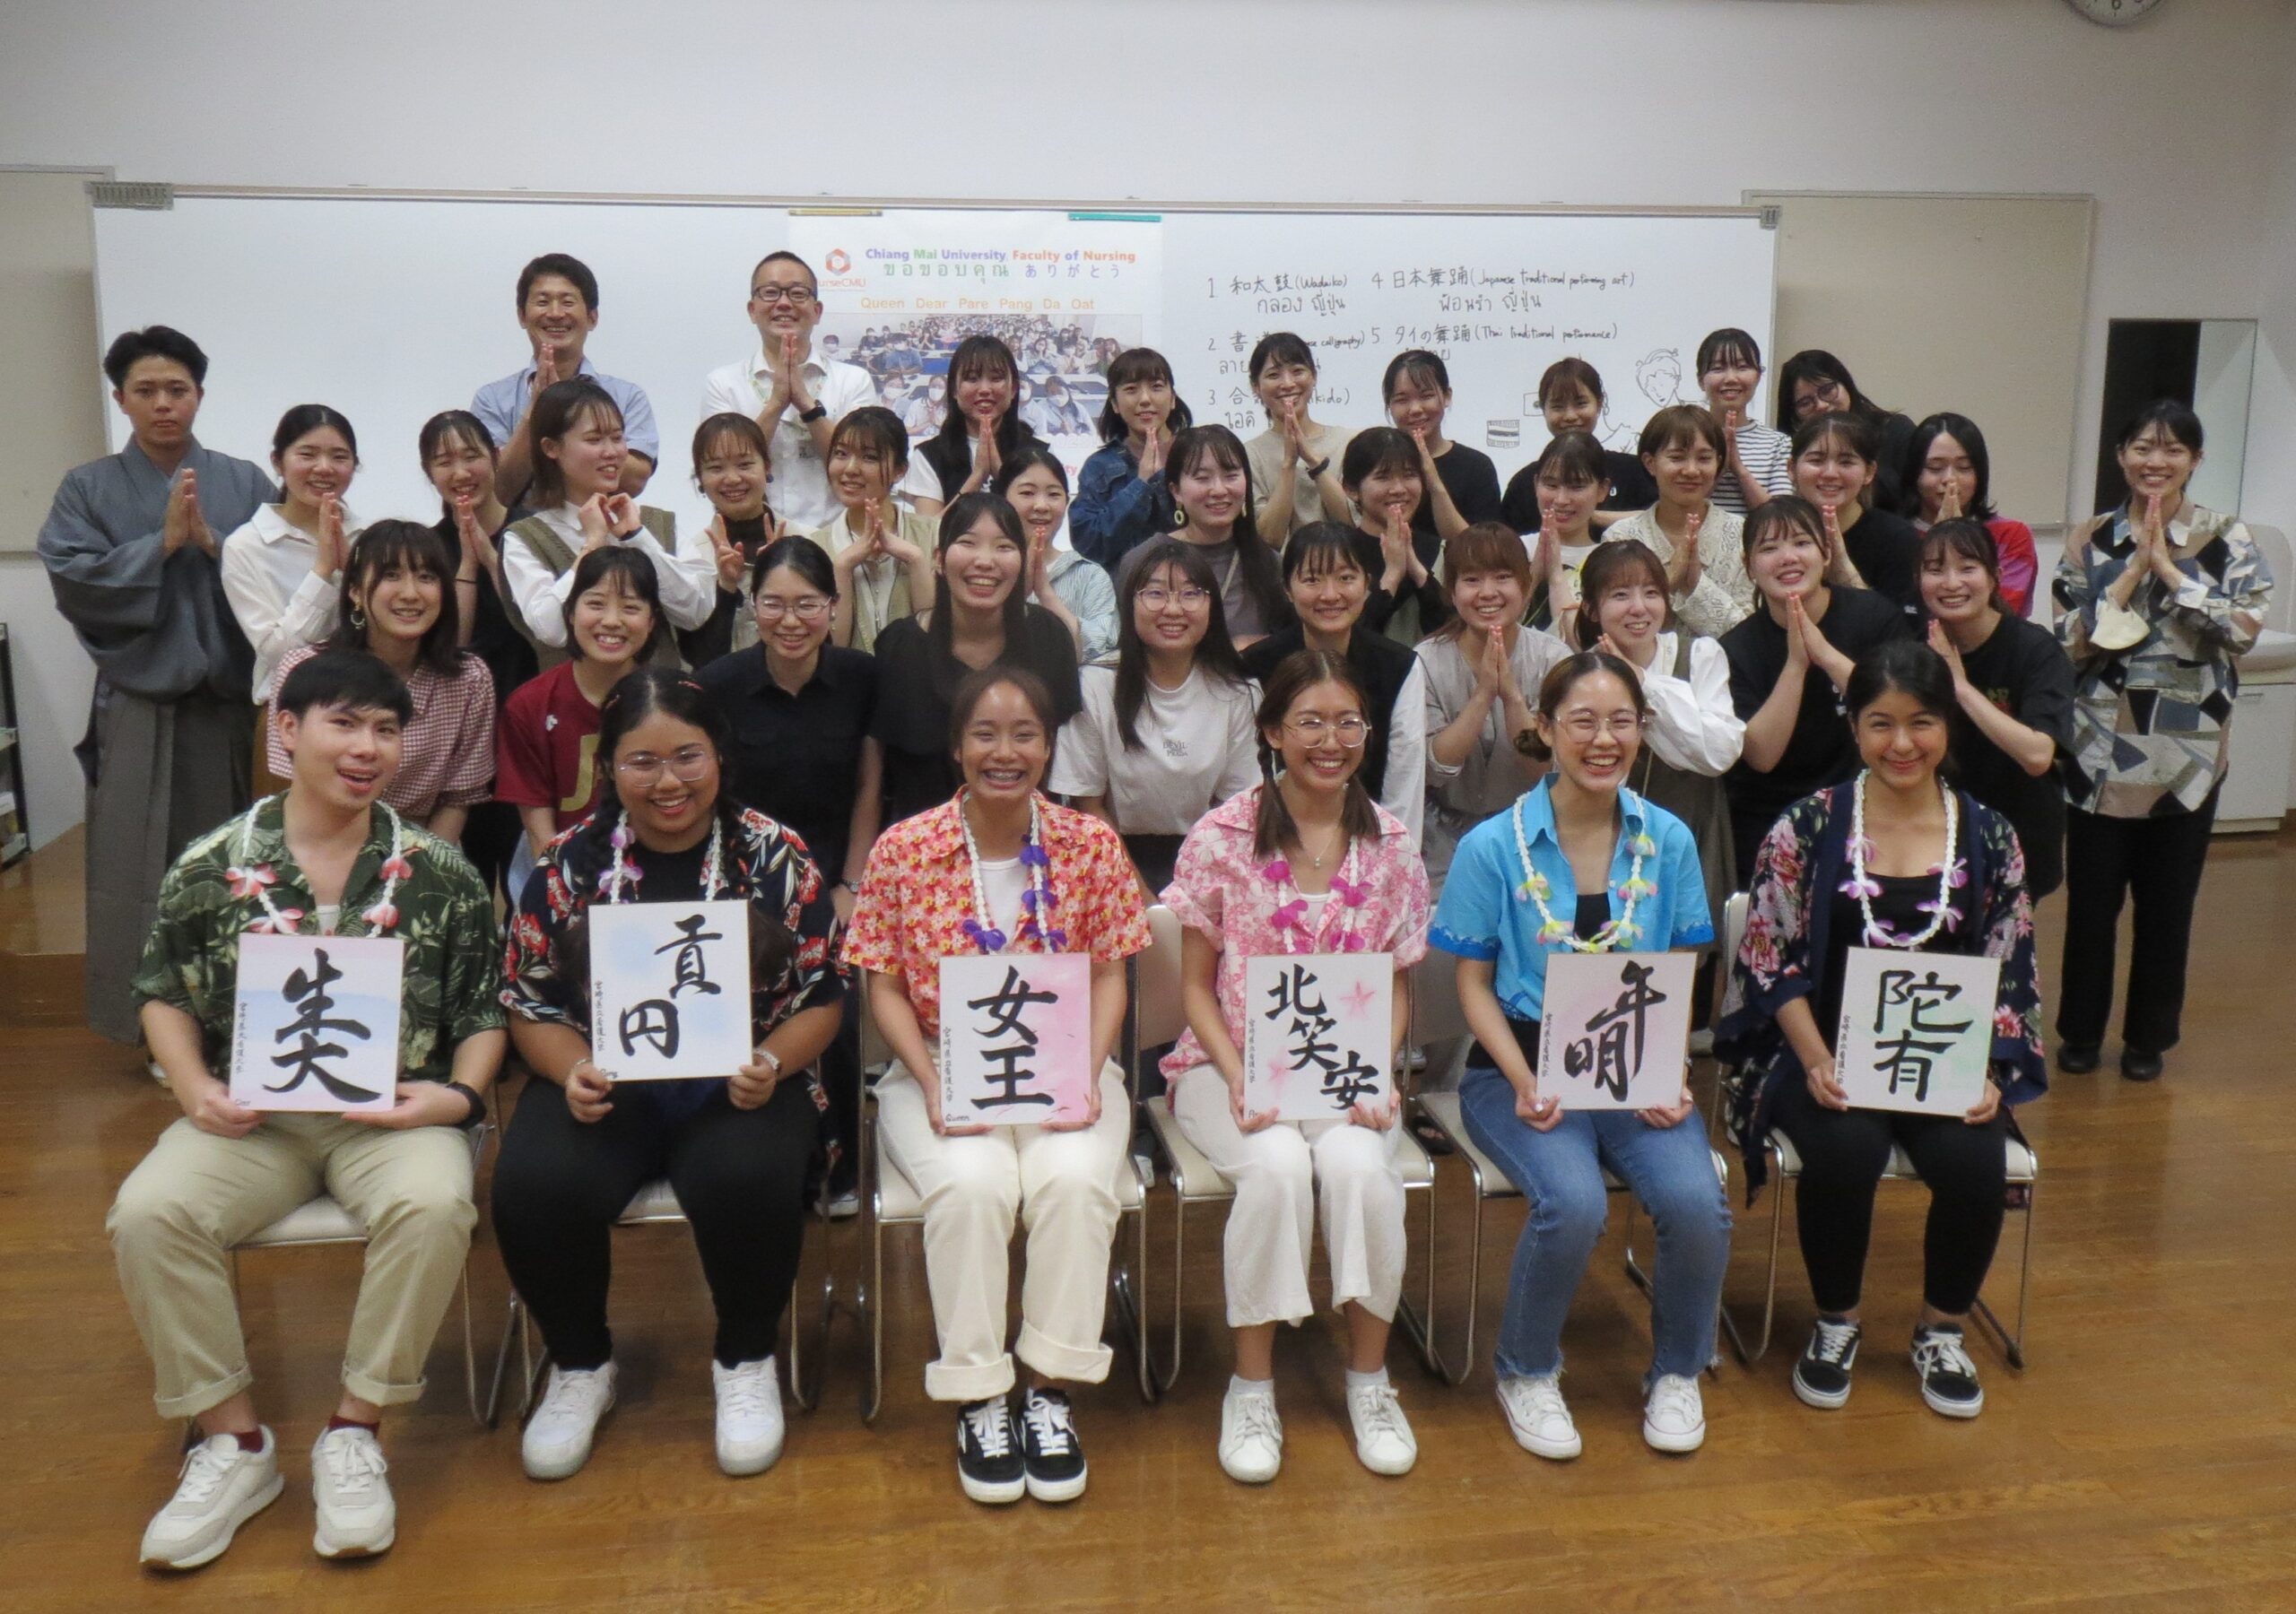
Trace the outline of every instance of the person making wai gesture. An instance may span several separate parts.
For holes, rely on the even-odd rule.
[[[2089,521],[2068,542],[2055,578],[2058,635],[2076,667],[2074,726],[2067,771],[2066,939],[2057,1020],[2059,1068],[2080,1074],[2096,1069],[2112,1005],[2118,920],[2125,898],[2135,902],[2120,1071],[2130,1080],[2157,1080],[2179,1034],[2191,923],[2229,755],[2230,723],[2239,696],[2238,658],[2256,645],[2274,583],[2250,531],[2236,516],[2208,510],[2189,499],[2188,484],[2203,456],[2203,424],[2188,406],[2164,399],[2142,409],[2119,435],[2117,461],[2130,490],[2127,502]]]
[[[2048,629],[2005,610],[1999,555],[1988,529],[1971,518],[1940,520],[1921,535],[1918,557],[1923,604],[1929,613],[1928,641],[1952,674],[1955,702],[1968,723],[1953,734],[1952,757],[1961,787],[2008,819],[2026,855],[2029,891],[2036,904],[2062,882],[2066,808],[2057,765],[2060,751],[2072,746],[2073,665]]]
[[[1847,776],[1857,753],[1842,718],[1839,694],[1857,659],[1885,641],[1911,635],[1909,621],[1891,602],[1867,589],[1831,586],[1827,575],[1837,552],[1818,512],[1798,496],[1784,495],[1765,505],[1744,527],[1745,567],[1761,593],[1764,606],[1722,637],[1733,701],[1745,725],[1742,755],[1727,777],[1736,870],[1748,872],[1771,821],[1794,801]]]
[[[1909,490],[1903,508],[1918,532],[1946,520],[1967,516],[1982,524],[1993,539],[1998,555],[2001,598],[2009,615],[2023,619],[2031,609],[2037,584],[2038,562],[2032,531],[2025,523],[1999,516],[1991,502],[1989,451],[1983,434],[1973,421],[1957,413],[1943,412],[1926,417],[1913,430],[1906,445],[1900,484]]]
[[[1439,543],[1458,535],[1469,524],[1501,518],[1502,499],[1494,464],[1485,454],[1446,438],[1443,425],[1453,397],[1448,369],[1439,356],[1420,349],[1399,353],[1386,368],[1381,394],[1391,421],[1411,437],[1419,454],[1426,494],[1411,521],[1422,557],[1431,560]]]
[[[1318,371],[1310,347],[1293,333],[1279,332],[1264,336],[1254,347],[1246,365],[1249,380],[1272,424],[1248,445],[1251,485],[1259,534],[1279,551],[1292,533],[1318,519],[1346,523],[1352,516],[1350,501],[1336,473],[1352,433],[1314,421],[1311,409]]]
[[[1362,565],[1375,583],[1364,612],[1367,625],[1409,646],[1448,620],[1448,600],[1433,570],[1442,551],[1439,539],[1418,537],[1413,522],[1426,501],[1428,486],[1421,449],[1409,435],[1394,428],[1378,426],[1351,438],[1344,455],[1340,481],[1355,513],[1354,524]]]
[[[1178,1128],[1236,1187],[1222,1262],[1236,1368],[1222,1405],[1219,1455],[1223,1471],[1244,1484],[1273,1480],[1281,1464],[1283,1431],[1274,1406],[1274,1358],[1278,1325],[1312,1315],[1309,1265],[1318,1208],[1331,1268],[1332,1304],[1347,1320],[1346,1403],[1359,1461],[1376,1474],[1400,1475],[1414,1466],[1418,1446],[1388,1377],[1385,1357],[1405,1262],[1404,1189],[1397,1161],[1399,1097],[1358,1102],[1333,1119],[1288,1122],[1246,1106],[1246,975],[1252,957],[1369,951],[1392,955],[1393,1046],[1385,1052],[1391,1069],[1409,1019],[1407,971],[1426,954],[1428,879],[1403,823],[1377,807],[1355,780],[1367,733],[1363,692],[1344,660],[1326,651],[1300,651],[1273,674],[1257,716],[1265,759],[1262,781],[1217,807],[1189,832],[1165,898],[1183,925],[1183,993],[1188,1028],[1163,1064]]]
[[[622,488],[628,448],[621,410],[605,390],[587,380],[561,381],[544,391],[524,427],[535,438],[532,483],[538,511],[505,530],[502,563],[520,621],[548,663],[566,646],[564,604],[572,591],[574,569],[581,556],[604,548],[626,548],[644,556],[654,569],[664,612],[674,629],[701,628],[716,607],[716,560],[678,554],[674,519],[669,511],[641,506]]]
[[[996,335],[976,334],[961,341],[950,357],[947,370],[950,408],[938,430],[918,448],[900,487],[920,516],[935,520],[960,496],[990,488],[1005,462],[1037,438],[1019,416],[1019,367],[1009,347]]]
[[[1713,332],[1701,343],[1696,360],[1699,385],[1722,432],[1721,463],[1712,498],[1724,510],[1742,516],[1790,489],[1787,434],[1754,418],[1754,402],[1763,372],[1760,345],[1744,330],[1726,328]]]
[[[1672,608],[1692,631],[1719,638],[1753,612],[1755,592],[1743,568],[1743,518],[1720,506],[1714,490],[1727,452],[1724,430],[1711,412],[1695,405],[1674,405],[1656,412],[1645,426],[1639,444],[1644,466],[1658,487],[1658,502],[1648,509],[1611,525],[1604,533],[1605,540],[1634,538],[1651,549],[1666,567]]]
[[[703,420],[691,446],[695,483],[712,506],[712,518],[701,534],[709,548],[715,575],[716,603],[710,619],[700,628],[678,636],[687,664],[698,668],[756,642],[757,626],[748,609],[747,588],[750,570],[758,554],[788,533],[767,502],[770,453],[765,432],[747,415],[726,412]]]
[[[934,592],[935,523],[898,505],[893,493],[909,465],[909,437],[897,416],[880,405],[863,405],[840,421],[832,433],[828,457],[828,486],[839,509],[826,525],[805,535],[832,559],[838,589],[832,636],[837,645],[868,652],[887,626],[928,609]]]
[[[1446,542],[1443,563],[1455,617],[1450,623],[1416,646],[1425,688],[1428,774],[1425,852],[1431,874],[1439,889],[1458,841],[1474,826],[1506,808],[1545,771],[1523,748],[1534,726],[1531,699],[1549,669],[1570,653],[1565,644],[1551,633],[1521,625],[1533,571],[1520,538],[1500,523],[1484,521],[1467,527]]]
[[[1874,589],[1918,619],[1921,604],[1917,554],[1919,534],[1904,517],[1871,505],[1877,470],[1878,434],[1866,420],[1848,412],[1810,416],[1793,434],[1791,469],[1796,490],[1822,512],[1830,551],[1832,582]]]
[[[1024,447],[1007,462],[991,488],[1014,508],[1029,537],[1028,583],[1030,602],[1041,606],[1068,629],[1081,662],[1096,661],[1114,650],[1117,639],[1117,604],[1114,586],[1105,568],[1072,547],[1069,523],[1070,507],[1066,468],[1049,448],[1039,444]]]
[[[587,355],[587,342],[599,323],[599,291],[596,277],[584,263],[565,254],[551,253],[535,258],[523,268],[517,285],[517,318],[532,349],[533,361],[522,369],[478,388],[470,407],[500,450],[495,475],[497,493],[509,506],[533,502],[529,490],[539,436],[526,430],[542,397],[552,386],[576,378],[590,381],[611,397],[626,434],[626,452],[616,461],[614,490],[635,498],[642,491],[659,460],[658,438],[648,395],[635,383],[599,372]]]
[[[274,432],[273,463],[283,483],[284,497],[277,505],[265,505],[223,541],[221,566],[222,586],[256,657],[252,698],[260,703],[271,693],[280,662],[288,651],[323,641],[335,626],[339,582],[357,525],[342,502],[359,467],[355,435],[344,416],[323,404],[300,404],[286,412]]]
[[[925,1204],[926,1268],[940,1353],[924,1376],[933,1400],[958,1403],[959,1476],[966,1496],[984,1504],[1071,1500],[1083,1494],[1089,1475],[1065,1384],[1104,1382],[1113,1356],[1102,1341],[1109,1260],[1133,1119],[1120,1072],[1109,1058],[1122,1028],[1126,995],[1124,962],[1150,941],[1141,889],[1115,831],[1093,816],[1053,804],[1038,793],[1061,717],[1042,681],[1019,668],[992,665],[965,676],[948,702],[944,739],[961,782],[952,800],[886,829],[873,850],[843,948],[846,963],[865,973],[868,1008],[895,1061],[876,1086],[884,1163],[908,1178]],[[1083,953],[1090,959],[1089,1112],[1083,1121],[1028,1126],[947,1126],[940,1106],[941,959],[970,953]],[[1015,1215],[1028,1234],[1018,1341],[1008,1351],[1007,1284]],[[1018,1430],[1010,1402],[1016,1355],[1031,1371]]]
[[[1108,399],[1098,423],[1104,445],[1085,461],[1078,474],[1076,499],[1070,516],[1074,547],[1086,557],[1114,570],[1131,549],[1174,528],[1176,508],[1165,471],[1175,434],[1193,424],[1188,406],[1178,395],[1168,360],[1153,349],[1135,348],[1117,355],[1107,374]]]
[[[1560,1388],[1562,1325],[1606,1216],[1605,1167],[1626,1183],[1657,1224],[1659,1255],[1654,1279],[1653,1358],[1645,1378],[1644,1439],[1655,1451],[1693,1452],[1707,1433],[1698,1375],[1710,1359],[1731,1221],[1686,1080],[1668,1105],[1640,1110],[1564,1110],[1536,1078],[1550,956],[1564,952],[1648,951],[1696,947],[1714,939],[1692,835],[1682,822],[1628,788],[1648,714],[1636,671],[1608,653],[1578,652],[1549,671],[1536,696],[1535,736],[1553,768],[1505,815],[1483,822],[1462,841],[1435,915],[1430,941],[1455,958],[1458,1000],[1475,1037],[1459,1091],[1467,1132],[1532,1206],[1516,1253],[1495,1358],[1499,1398],[1514,1439],[1527,1451],[1556,1462],[1577,1457],[1582,1444]]]
[[[763,257],[751,272],[746,315],[758,332],[758,344],[750,359],[713,369],[705,380],[700,412],[704,419],[725,412],[752,420],[767,438],[772,473],[770,504],[782,520],[801,533],[825,525],[838,513],[826,471],[835,426],[856,410],[879,402],[868,371],[816,352],[813,337],[824,312],[814,274],[802,258],[785,250]]]

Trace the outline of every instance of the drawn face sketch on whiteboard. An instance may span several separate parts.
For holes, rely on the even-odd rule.
[[[1636,385],[1655,410],[1686,401],[1681,395],[1683,367],[1679,351],[1672,347],[1654,351],[1638,362],[1636,369]]]
[[[1599,405],[1597,421],[1592,430],[1598,440],[1610,449],[1634,453],[1639,449],[1639,430],[1612,416],[1609,410],[1609,400],[1605,397]]]

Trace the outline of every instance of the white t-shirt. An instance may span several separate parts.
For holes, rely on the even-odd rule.
[[[771,460],[768,502],[777,517],[795,530],[806,531],[825,525],[841,508],[828,487],[824,461],[794,404],[784,409],[770,438]],[[772,392],[774,378],[761,346],[747,360],[718,368],[706,377],[701,406],[702,419],[721,412],[757,417]],[[832,426],[856,409],[878,402],[874,385],[866,369],[811,353],[801,364],[810,389]]]
[[[1062,728],[1047,787],[1059,794],[1106,796],[1122,830],[1133,834],[1186,835],[1210,807],[1259,782],[1254,719],[1259,694],[1256,683],[1231,684],[1195,667],[1178,689],[1163,690],[1150,678],[1135,726],[1142,749],[1125,748],[1116,719],[1114,666],[1094,665],[1081,670],[1082,710]]]
[[[978,864],[993,927],[1002,932],[1009,941],[1018,933],[1027,881],[1021,860],[1017,857],[1001,860],[981,859]]]

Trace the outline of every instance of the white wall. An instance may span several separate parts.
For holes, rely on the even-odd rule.
[[[558,0],[535,7],[407,0],[353,9],[229,0],[193,7],[119,0],[0,10],[0,161],[114,165],[122,178],[244,184],[1041,198],[1731,204],[1747,189],[2094,193],[2100,207],[2082,398],[2097,398],[2109,317],[2266,316],[2248,500],[2257,517],[2296,528],[2296,468],[2280,464],[2296,429],[2296,131],[2282,120],[2296,67],[2296,5],[2290,0],[2174,0],[2136,28],[2108,32],[2053,0],[847,0],[833,8],[775,0],[699,0],[640,14],[609,0]],[[2094,422],[2084,416],[2066,486],[2090,485]],[[1856,361],[1854,332],[1832,344]]]

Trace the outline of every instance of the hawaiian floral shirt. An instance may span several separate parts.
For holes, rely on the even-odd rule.
[[[400,1055],[404,1080],[447,1080],[457,1046],[476,1034],[502,1028],[493,907],[486,885],[458,850],[402,817],[404,868],[392,897],[392,924],[379,926],[368,916],[383,896],[393,832],[389,815],[378,807],[344,887],[335,934],[347,937],[379,935],[404,941]],[[201,1028],[203,1056],[219,1076],[227,1063],[234,1021],[239,939],[243,933],[274,928],[257,893],[264,889],[289,925],[315,933],[317,902],[285,846],[283,794],[259,804],[248,846],[241,845],[244,813],[192,842],[168,872],[158,897],[158,915],[130,988],[135,1001],[166,1002],[194,1017]]]
[[[1855,891],[1848,846],[1855,781],[1806,796],[1787,810],[1763,841],[1753,870],[1747,921],[1716,1037],[1717,1055],[1738,1071],[1728,1097],[1730,1127],[1744,1152],[1750,1196],[1766,1175],[1765,1138],[1772,1098],[1784,1083],[1806,1080],[1801,1063],[1776,1022],[1784,1003],[1819,993],[1818,973],[1828,955],[1832,891]],[[2033,923],[2022,852],[2006,818],[1957,791],[1965,877],[1953,885],[1948,924],[1923,950],[1979,953],[2002,961],[1994,1020],[1993,1072],[2005,1105],[2017,1106],[2041,1095],[2047,1085]]]
[[[900,976],[928,1044],[939,1036],[939,960],[980,950],[965,928],[975,920],[973,888],[958,803],[952,801],[892,825],[874,843],[842,948],[848,966]],[[1026,952],[1083,951],[1100,963],[1118,961],[1145,950],[1151,941],[1138,878],[1116,831],[1096,817],[1039,798],[1050,918],[1025,912],[1006,950]]]
[[[1259,794],[1269,786],[1255,785],[1213,809],[1189,832],[1178,855],[1173,879],[1160,898],[1186,925],[1205,936],[1219,952],[1213,985],[1230,1036],[1239,1050],[1244,1043],[1244,1000],[1248,961],[1254,957],[1354,951],[1391,951],[1400,972],[1425,957],[1431,901],[1429,876],[1401,820],[1375,804],[1380,834],[1352,844],[1318,916],[1311,918],[1283,858],[1260,858],[1253,848]],[[1207,1063],[1209,1059],[1191,1028],[1161,1064],[1170,1078]]]
[[[752,810],[740,809],[737,832],[726,837],[724,897],[748,899],[753,913],[777,918],[796,941],[791,961],[778,978],[752,980],[752,1030],[757,1040],[803,1010],[841,1003],[844,976],[834,957],[839,922],[827,884],[798,837],[774,820]],[[593,814],[556,837],[539,858],[509,931],[500,996],[502,1004],[526,1020],[561,1023],[587,1035],[590,1029],[587,968],[572,969],[564,950],[570,927],[596,898],[598,884],[611,864],[610,824]],[[645,900],[642,885],[632,885],[628,899]]]

